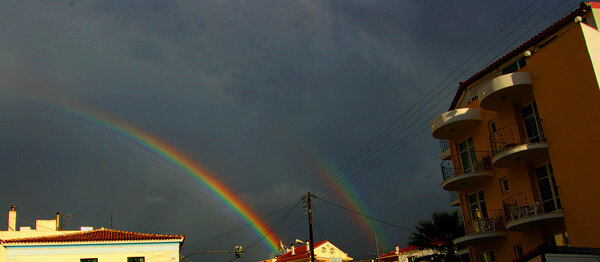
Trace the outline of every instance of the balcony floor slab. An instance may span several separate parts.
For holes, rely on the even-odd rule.
[[[479,172],[468,173],[452,177],[444,180],[442,184],[442,188],[448,191],[463,191],[492,178],[493,177],[493,173],[485,171]]]
[[[501,231],[497,231],[495,232],[489,232],[477,234],[470,235],[457,238],[453,241],[455,245],[466,245],[468,246],[476,244],[480,242],[485,242],[496,239],[501,238],[506,236],[506,232]]]
[[[507,149],[498,153],[494,156],[492,160],[492,164],[496,167],[501,168],[509,168],[529,161],[543,156],[547,157],[548,153],[548,144],[544,142],[539,142],[537,143],[532,143],[515,146]]]
[[[513,231],[522,231],[526,230],[542,225],[556,223],[564,223],[564,214],[562,210],[557,211],[551,212],[538,215],[529,216],[522,218],[510,221],[506,225],[506,229]]]

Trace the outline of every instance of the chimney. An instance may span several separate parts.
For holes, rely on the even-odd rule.
[[[395,254],[398,254],[399,252],[399,247],[397,244],[395,247]]]
[[[56,212],[56,220],[55,218],[56,224],[56,231],[61,230],[62,230],[60,222],[60,213],[58,212]]]
[[[12,205],[8,215],[8,231],[16,231],[16,226],[17,214],[15,209],[16,209],[15,205]]]
[[[306,247],[307,253],[310,253],[310,244],[308,240],[306,242]]]
[[[293,242],[291,245],[291,255],[295,255],[295,247]]]

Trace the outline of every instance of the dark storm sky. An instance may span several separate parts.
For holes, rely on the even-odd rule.
[[[74,216],[66,228],[110,226],[111,213],[117,230],[187,235],[182,255],[204,250],[230,250],[236,245],[252,243],[257,237],[245,227],[207,242],[202,242],[246,224],[190,175],[98,125],[60,109],[65,100],[108,114],[157,137],[183,152],[226,184],[271,226],[285,211],[269,214],[302,197],[309,189],[333,202],[344,203],[330,188],[321,186],[325,178],[312,159],[321,159],[322,166],[337,170],[395,120],[402,118],[391,137],[405,138],[386,159],[362,173],[349,168],[340,175],[353,178],[350,183],[376,218],[409,228],[436,210],[449,209],[447,193],[442,190],[438,143],[429,133],[428,122],[447,107],[458,82],[470,76],[504,51],[514,47],[579,5],[578,1],[368,1],[8,1],[0,1],[0,173],[3,183],[0,192],[0,214],[7,212],[11,204],[17,205],[21,226],[38,218],[51,219],[56,209]],[[315,240],[328,239],[357,259],[375,251],[373,237],[363,232],[356,216],[315,199],[315,211],[321,224]],[[306,218],[296,211],[275,232],[287,245],[296,238],[307,239]],[[389,225],[379,224],[389,242],[386,248],[406,244],[409,231]],[[267,259],[268,251],[262,243],[249,251],[244,261]],[[515,21],[455,73],[450,74],[510,21]],[[216,256],[209,259],[227,261],[231,258]],[[209,260],[198,255],[194,261]]]

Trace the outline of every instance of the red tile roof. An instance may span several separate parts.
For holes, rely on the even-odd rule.
[[[378,257],[378,259],[382,259],[396,257],[397,255],[395,250],[394,250],[387,253],[383,254]],[[401,254],[405,252],[416,250],[420,249],[419,248],[418,246],[410,245],[406,247],[399,250],[399,254]]]
[[[461,82],[460,83],[458,90],[450,106],[449,110],[455,109],[459,99],[468,86],[472,84],[480,78],[497,69],[498,67],[526,51],[533,46],[541,42],[567,25],[573,22],[575,17],[580,16],[591,10],[591,8],[600,8],[600,2],[582,2],[579,8],[567,15],[533,37],[513,50],[506,54],[466,80]]]
[[[600,8],[600,2],[587,2],[588,5],[593,8]]]
[[[139,241],[162,240],[184,240],[186,236],[180,235],[171,235],[149,234],[131,232],[100,228],[95,230],[71,233],[60,235],[38,237],[22,238],[16,239],[0,240],[4,244],[19,244],[42,243],[54,243],[77,242],[88,242],[121,241]]]
[[[276,259],[277,262],[282,262],[295,260],[303,258],[309,257],[309,253],[306,244],[300,246],[294,247],[294,252],[295,254],[293,256],[291,251],[289,251],[280,256],[279,255]],[[315,249],[329,241],[325,240],[324,241],[316,242],[314,245],[314,249]]]

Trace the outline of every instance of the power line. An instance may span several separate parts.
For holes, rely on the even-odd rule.
[[[252,242],[248,244],[246,249],[247,251],[252,249],[255,245],[265,238],[269,233],[273,232],[276,228],[280,226],[282,222],[288,218],[292,213],[293,210],[297,208],[300,204],[301,203],[301,199],[295,201],[295,204],[291,207],[277,220],[273,226],[269,227],[269,229],[257,239]]]
[[[292,228],[292,225],[296,225],[303,217],[304,219],[304,212],[302,208],[295,208],[289,216],[289,218],[282,222],[278,227],[279,228]],[[249,251],[247,249],[246,252],[249,256],[252,254],[256,253],[257,249],[253,249]]]
[[[192,247],[201,245],[205,243],[225,236],[232,233],[240,230],[249,226],[253,224],[254,222],[263,220],[271,216],[292,205],[297,203],[298,201],[299,200],[295,200],[291,202],[276,210],[275,210],[268,214],[254,221],[235,228],[231,230],[211,238],[194,243],[182,248],[183,249],[191,248]]]
[[[316,211],[315,213],[316,207],[315,209],[313,205],[313,213],[312,213],[315,219],[316,225],[317,223],[317,228],[319,232],[321,235],[322,239],[327,239],[327,238],[323,229],[318,218],[317,213]]]
[[[495,57],[494,60],[498,59],[502,54],[508,52],[509,48],[519,41],[520,41],[520,39],[524,37],[528,32],[532,30],[538,25],[545,19],[551,15],[553,13],[559,9],[557,8],[559,8],[567,2],[565,1],[563,1],[563,2],[554,8],[541,19],[536,23],[534,24],[527,30],[512,42],[509,47],[500,52],[500,54]]]
[[[430,104],[433,100],[429,99],[427,103],[423,104],[417,109],[413,113],[409,114],[414,109],[424,100],[443,85],[443,83],[462,68],[472,58],[477,54],[511,24],[515,21],[515,19],[523,15],[537,0],[531,3],[512,20],[496,33],[451,73],[447,76],[419,100],[415,103],[403,114],[389,125],[373,139],[363,147],[347,161],[343,164],[341,168],[335,172],[341,173],[346,171],[354,166],[353,170],[350,170],[350,174],[354,170],[364,168],[364,164],[372,158],[374,154],[380,151],[403,132],[400,132],[382,146],[377,147],[378,146],[391,135],[399,129],[403,124],[397,125],[403,118],[408,115],[406,119],[408,121],[426,106]],[[324,182],[315,187],[318,189],[323,186]],[[453,90],[443,98],[445,99],[453,92]],[[352,163],[359,162],[358,167]],[[416,120],[409,124],[413,126]],[[433,97],[439,97],[439,93]],[[468,68],[465,71],[470,69],[473,65]],[[378,148],[373,151],[373,147]],[[474,64],[478,62],[479,60],[473,63]]]
[[[362,216],[370,219],[376,221],[383,223],[387,225],[406,230],[410,231],[414,231],[415,230],[404,226],[398,225],[370,216],[361,213],[350,209],[340,205],[321,198],[313,195],[313,197],[331,205],[335,206],[339,208],[354,214]]]
[[[389,126],[368,144],[361,149],[358,153],[353,156],[350,161],[355,159],[359,160],[362,159],[358,165],[345,165],[337,172],[348,170],[351,166],[355,167],[347,173],[355,173],[349,177],[336,178],[342,185],[347,183],[355,178],[368,172],[378,165],[394,153],[398,151],[400,147],[413,140],[416,136],[425,130],[415,134],[421,125],[414,128],[406,135],[408,129],[404,129],[385,142],[385,144],[381,145],[382,141],[387,138],[398,129],[400,125],[393,128],[392,131],[387,131],[403,118],[401,116]],[[409,112],[430,94],[442,85],[442,83],[461,68],[476,54],[494,39],[499,33],[503,31],[535,3],[535,0],[525,9],[493,36],[480,48],[468,58],[456,69],[436,86],[431,90],[420,100],[411,107],[407,112]],[[437,107],[431,107],[424,113],[421,112],[420,116],[408,124],[408,128],[414,126],[419,119],[423,119],[423,117]],[[409,120],[414,116],[421,111],[434,100],[428,100],[428,102],[423,104],[406,119]],[[488,54],[493,50],[489,50],[472,64],[472,65],[465,69],[461,75],[463,75]],[[495,48],[517,29],[512,31],[495,45],[491,49]],[[442,99],[445,99],[456,91],[451,89]],[[519,24],[518,28],[534,16],[531,16]],[[542,5],[533,13],[537,13],[545,5]],[[400,139],[394,142],[402,133],[406,133]],[[439,93],[433,97],[438,98],[444,93]],[[438,99],[435,105],[440,105],[441,100]],[[324,183],[321,183],[317,188],[321,188]],[[379,145],[375,151],[371,149]],[[526,31],[527,34],[533,27]],[[355,157],[363,152],[361,156]],[[547,16],[540,20],[544,20]],[[388,147],[391,143],[392,147]],[[382,153],[380,152],[386,150]]]

